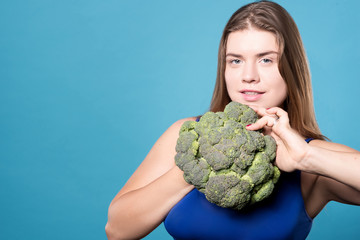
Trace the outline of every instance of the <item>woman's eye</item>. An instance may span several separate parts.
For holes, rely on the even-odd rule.
[[[232,62],[230,63],[235,64],[239,64],[242,62],[238,59],[235,59],[230,61]]]
[[[270,63],[273,61],[270,59],[265,59],[267,58],[263,59],[262,58],[261,62],[266,63]]]

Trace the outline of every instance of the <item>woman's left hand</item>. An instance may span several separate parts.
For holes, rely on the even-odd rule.
[[[275,140],[277,144],[277,148],[276,159],[275,163],[282,171],[290,172],[301,168],[301,163],[306,157],[309,146],[304,140],[304,138],[290,126],[289,120],[287,112],[282,109],[278,107],[275,107],[267,109],[254,106],[251,106],[257,114],[261,117],[258,121],[253,124],[246,126],[247,130],[254,130],[265,129],[264,134],[270,134]]]

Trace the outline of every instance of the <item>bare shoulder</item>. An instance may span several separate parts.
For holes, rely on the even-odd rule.
[[[175,166],[175,162],[174,158],[176,153],[175,149],[177,140],[179,135],[179,131],[183,123],[187,121],[194,121],[197,117],[190,117],[188,118],[180,119],[172,124],[159,138],[155,143],[145,158],[123,187],[118,194],[116,198],[119,197],[127,192],[143,187],[155,180],[164,174],[168,171]]]
[[[177,140],[181,126],[187,121],[195,121],[196,119],[196,117],[188,117],[190,118],[186,118],[178,120],[170,126],[158,140],[155,144],[154,147],[161,144],[170,143],[174,144],[174,140]]]
[[[160,137],[156,142],[144,160],[142,165],[149,163],[152,167],[152,165],[161,166],[161,167],[157,167],[160,171],[162,167],[164,172],[166,171],[174,165],[174,157],[176,153],[175,150],[176,144],[179,134],[180,129],[184,122],[189,121],[193,121],[197,118],[193,117],[181,119],[172,124]]]
[[[197,118],[193,117],[188,117],[190,118],[186,118],[178,120],[169,127],[160,137],[156,142],[142,163],[139,167],[140,170],[145,167],[157,171],[156,176],[164,173],[171,168],[174,164],[174,157],[176,153],[175,149],[177,140],[178,138],[180,129],[184,122],[189,121],[193,121]]]
[[[195,121],[196,119],[196,117],[188,117],[190,118],[186,118],[178,120],[170,126],[168,130],[166,130],[172,132],[174,131],[178,133],[182,125],[187,121]]]
[[[176,154],[175,153],[175,149],[177,138],[178,138],[180,129],[183,124],[187,121],[195,121],[196,117],[188,117],[190,118],[186,118],[178,120],[171,125],[160,137],[156,142],[145,159],[144,161],[145,161],[150,158],[152,158],[153,154],[162,154],[169,153],[172,155]]]

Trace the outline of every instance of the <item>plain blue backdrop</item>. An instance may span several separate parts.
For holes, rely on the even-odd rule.
[[[208,110],[216,75],[217,51],[222,30],[231,14],[248,1],[164,1],[80,0],[76,1],[34,0],[30,1],[10,0],[0,2],[0,239],[106,239],[104,228],[107,218],[107,209],[111,200],[141,162],[158,137],[177,119],[201,114]],[[315,1],[311,0],[293,1],[278,0],[295,19],[302,35],[312,71],[316,115],[322,131],[333,141],[360,150],[359,125],[360,114],[358,110],[360,84],[359,29],[360,18],[358,1],[342,0]],[[330,203],[314,221],[313,229],[308,239],[360,239],[360,207]],[[145,238],[157,240],[171,239],[162,226]]]

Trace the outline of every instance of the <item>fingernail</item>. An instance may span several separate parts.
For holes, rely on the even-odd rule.
[[[269,110],[271,108],[266,108],[266,110]]]
[[[251,125],[253,124],[249,124],[247,125],[245,126],[247,127]]]

